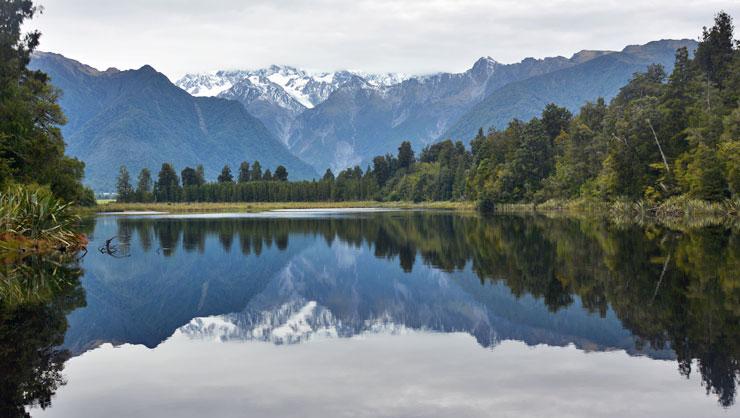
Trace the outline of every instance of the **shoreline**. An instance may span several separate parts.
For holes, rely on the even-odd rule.
[[[659,207],[657,211],[641,202],[609,202],[575,200],[571,201],[549,201],[538,205],[530,203],[496,205],[494,214],[537,214],[545,216],[558,216],[579,218],[602,219],[621,224],[661,224],[674,228],[697,227],[722,224],[729,227],[740,228],[740,215],[737,210],[737,206],[730,206],[728,202],[716,203],[696,201],[672,202]],[[221,202],[125,203],[107,202],[91,208],[78,208],[79,213],[84,216],[101,215],[126,215],[150,213],[166,214],[199,213],[254,213],[278,210],[327,209],[355,209],[366,208],[370,209],[441,210],[468,214],[477,213],[475,202],[467,201],[410,202],[406,201],[387,202],[369,201],[343,201],[339,202]]]
[[[322,209],[348,209],[371,208],[402,209],[427,209],[465,211],[475,211],[475,204],[471,202],[453,202],[449,201],[437,202],[388,202],[366,201],[341,201],[339,202],[228,202],[224,203],[218,202],[136,203],[104,203],[92,208],[82,208],[81,212],[85,214],[113,214],[127,212],[153,212],[176,213],[213,212],[260,212],[274,210]]]

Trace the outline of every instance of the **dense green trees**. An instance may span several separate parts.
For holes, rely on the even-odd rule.
[[[135,197],[137,201],[142,202],[148,202],[152,201],[154,197],[152,193],[152,189],[153,187],[151,173],[148,169],[144,168],[139,172]]]
[[[410,169],[414,161],[414,153],[412,149],[410,141],[405,141],[398,147],[398,161],[399,167],[406,170]]]
[[[696,62],[704,73],[708,82],[717,85],[723,85],[728,76],[729,68],[734,58],[736,60],[736,45],[733,39],[733,25],[731,17],[725,13],[721,13],[716,16],[715,25],[711,28],[703,28],[702,41],[696,51]]]
[[[229,165],[225,165],[217,179],[218,183],[233,183],[233,176],[230,169]]]
[[[240,164],[238,178],[238,182],[240,183],[244,183],[250,181],[251,177],[250,168],[250,166],[248,162],[245,161]]]
[[[85,165],[79,160],[64,156],[65,146],[59,126],[67,122],[57,102],[59,93],[50,83],[45,73],[28,69],[31,54],[39,44],[40,33],[36,31],[24,34],[20,31],[25,20],[33,18],[39,11],[29,0],[11,0],[0,3],[0,187],[13,183],[48,185],[54,194],[66,200],[86,204],[94,204],[94,197],[91,190],[81,186]]]
[[[117,181],[117,189],[118,201],[127,202],[131,201],[135,199],[134,190],[131,184],[129,172],[125,166],[120,166],[119,173]]]
[[[287,170],[283,165],[279,165],[276,169],[274,174],[273,179],[279,181],[287,181],[288,179],[288,172]]]
[[[475,199],[485,192],[491,194],[495,201],[507,202],[532,201],[541,188],[544,180],[553,170],[553,145],[543,122],[538,118],[526,123],[518,120],[513,120],[505,130],[492,132],[488,136],[475,139],[473,159],[474,165],[468,178],[468,189],[470,197]]]
[[[181,179],[183,187],[190,186],[198,185],[203,183],[199,177],[198,172],[194,169],[190,167],[187,167],[181,171]]]
[[[261,165],[259,161],[254,161],[251,172],[250,179],[253,181],[258,181],[262,180],[262,172]]]
[[[693,60],[685,48],[677,50],[675,68],[669,76],[660,65],[652,65],[643,73],[636,74],[607,107],[603,100],[586,104],[576,117],[554,105],[547,106],[541,117],[528,122],[512,121],[505,130],[478,136],[472,143],[474,165],[468,178],[468,194],[475,198],[485,191],[497,202],[539,202],[549,199],[597,198],[604,200],[644,200],[650,203],[658,203],[677,195],[714,201],[737,197],[739,134],[740,49],[733,39],[732,19],[725,13],[719,13],[712,28],[705,30]]]
[[[154,186],[154,195],[157,201],[171,202],[180,200],[181,192],[180,182],[176,172],[171,164],[167,163],[163,163],[158,175],[158,179]]]
[[[157,181],[152,184],[151,172],[145,168],[140,171],[136,190],[131,186],[127,167],[121,167],[118,179],[118,202],[149,202],[153,201],[164,202],[195,201],[232,201],[327,200],[332,196],[307,187],[311,182],[288,183],[289,172],[282,164],[276,168],[273,175],[268,168],[263,175],[259,161],[255,161],[252,165],[244,161],[239,167],[238,182],[234,182],[234,178],[229,166],[225,165],[215,183],[206,183],[202,164],[195,168],[185,167],[178,178],[175,168],[169,163],[164,163],[158,174]]]

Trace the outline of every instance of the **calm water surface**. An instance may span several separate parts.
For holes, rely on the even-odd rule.
[[[4,286],[0,338],[0,372],[4,372],[3,409],[43,417],[243,417],[469,417],[506,416],[529,417],[740,417],[735,401],[740,371],[740,236],[721,226],[676,230],[653,226],[623,226],[597,221],[524,216],[496,216],[490,219],[436,212],[349,212],[313,211],[242,215],[189,215],[101,216],[90,223],[91,251],[77,262],[30,261],[25,270],[4,271],[22,278],[20,288]]]

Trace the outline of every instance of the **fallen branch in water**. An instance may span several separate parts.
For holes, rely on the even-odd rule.
[[[114,236],[109,239],[105,241],[105,245],[99,248],[99,251],[103,254],[111,256],[115,258],[122,258],[129,257],[131,254],[122,253],[120,246],[111,244],[113,241],[118,238],[118,236]]]

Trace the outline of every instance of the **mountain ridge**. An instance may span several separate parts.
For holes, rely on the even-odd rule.
[[[669,72],[672,68],[676,49],[685,46],[691,51],[696,48],[697,42],[689,39],[671,40],[664,39],[641,45],[628,45],[621,51],[599,55],[574,67],[560,70],[507,85],[489,95],[481,102],[472,108],[442,135],[436,139],[440,140],[449,138],[467,141],[474,137],[479,128],[486,129],[490,127],[501,129],[511,120],[515,118],[526,120],[539,114],[548,103],[554,103],[567,108],[575,113],[584,103],[602,97],[610,101],[635,72],[644,71],[649,64],[662,64]],[[562,89],[563,85],[579,87],[577,89]]]
[[[65,91],[60,101],[70,121],[62,130],[70,145],[70,153],[88,163],[88,183],[99,189],[112,190],[116,167],[125,162],[134,171],[145,165],[155,171],[163,161],[171,160],[177,167],[204,163],[210,180],[226,162],[234,168],[242,160],[259,160],[265,168],[286,164],[293,179],[314,178],[327,168],[337,171],[356,165],[367,166],[374,156],[394,152],[399,143],[408,139],[417,151],[428,144],[450,138],[467,143],[480,128],[503,128],[512,118],[527,119],[538,114],[551,101],[575,112],[584,103],[600,97],[610,99],[633,74],[656,62],[671,69],[676,47],[696,48],[695,40],[657,40],[643,45],[628,45],[620,51],[581,50],[569,57],[526,58],[514,64],[502,64],[490,57],[481,57],[467,70],[460,73],[436,73],[417,76],[363,73],[358,71],[312,72],[289,66],[273,66],[255,70],[234,70],[188,75],[174,83],[147,64],[135,70],[99,70],[57,54],[37,53],[31,66],[50,73],[53,83]]]
[[[172,162],[178,171],[188,165],[204,164],[208,179],[214,179],[224,164],[230,164],[235,169],[242,160],[260,160],[264,168],[273,168],[280,164],[286,165],[293,179],[314,177],[316,172],[289,152],[267,129],[262,122],[250,114],[238,103],[227,99],[194,97],[171,83],[165,75],[146,65],[134,70],[101,72],[57,54],[35,53],[30,67],[43,70],[50,75],[53,84],[63,91],[60,103],[70,121],[62,130],[68,145],[68,152],[86,162],[86,182],[100,192],[114,190],[119,165],[126,165],[134,177],[141,168],[149,168],[155,176],[162,162]]]
[[[560,56],[539,59],[527,58],[516,64],[501,64],[489,57],[480,58],[464,73],[442,73],[410,78],[398,84],[372,91],[340,88],[320,104],[301,113],[291,126],[291,134],[286,143],[295,154],[318,169],[325,165],[337,171],[352,165],[366,166],[373,156],[393,152],[400,142],[408,139],[417,150],[429,144],[449,137],[450,129],[464,121],[468,112],[495,92],[513,83],[526,87],[526,80],[568,70],[611,55],[616,52],[583,50],[568,58]],[[610,79],[607,87],[598,93],[614,95],[626,79],[644,63],[620,70],[617,84]],[[544,106],[538,103],[506,114],[506,118],[523,117],[541,111]],[[585,89],[586,93],[578,95],[585,101],[598,98],[576,80],[569,80],[571,84],[562,86],[565,91]],[[475,135],[476,127],[474,133],[454,137],[467,142]],[[492,125],[485,119],[475,121],[483,126]],[[602,70],[595,70],[594,83],[599,83],[598,77]],[[655,53],[650,46],[647,52],[636,50],[649,55]],[[545,104],[551,101],[545,96]]]

